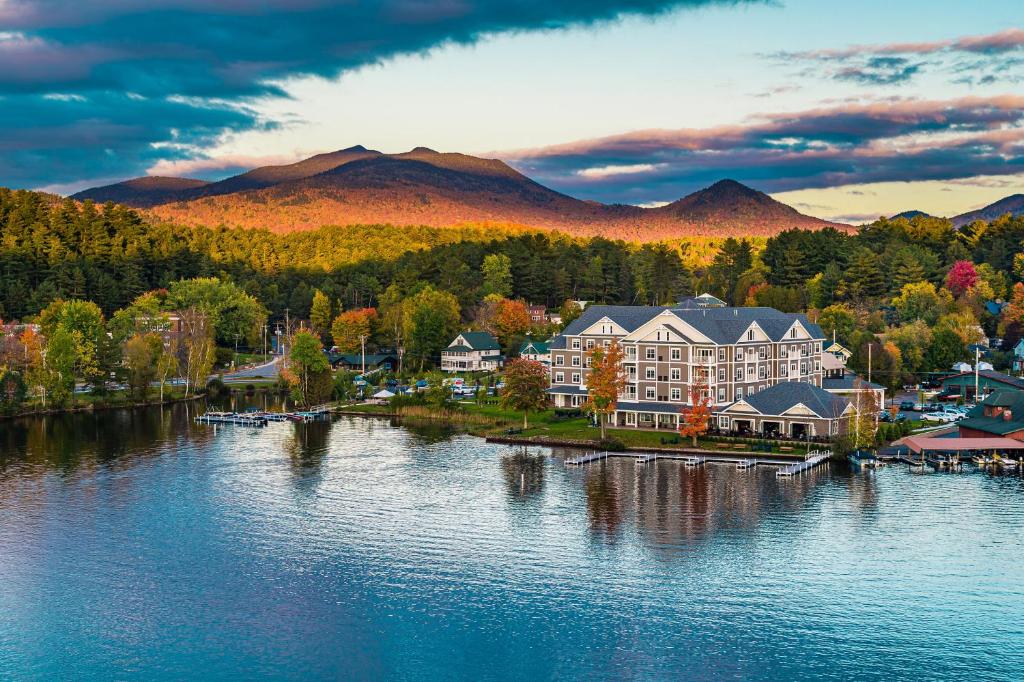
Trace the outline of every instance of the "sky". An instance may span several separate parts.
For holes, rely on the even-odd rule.
[[[217,179],[257,165],[279,163],[358,144],[390,153],[421,146],[500,158],[545,185],[580,198],[643,205],[667,203],[723,178],[734,178],[818,217],[856,223],[910,209],[950,216],[1024,190],[1024,20],[1018,0],[968,3],[912,0],[833,3],[807,1],[519,0],[510,3],[463,0],[259,0],[0,0],[0,185],[67,193],[144,174]]]

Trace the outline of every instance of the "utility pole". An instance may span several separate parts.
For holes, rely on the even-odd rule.
[[[365,345],[366,337],[365,333],[360,335],[361,349],[361,372],[364,376],[366,372],[365,357]]]
[[[872,343],[869,343],[868,348],[868,383],[871,383],[872,377]]]
[[[980,353],[980,348],[976,347],[975,350],[975,361],[974,365],[975,373],[975,403],[977,404],[979,401],[979,375]]]

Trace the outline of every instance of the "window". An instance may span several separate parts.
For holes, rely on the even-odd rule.
[[[725,416],[720,416],[718,421],[719,425],[719,429],[728,430],[730,422],[729,417]]]
[[[595,344],[594,340],[592,339],[587,339],[586,342],[586,347],[588,350],[593,348]]]
[[[635,399],[636,397],[636,385],[630,385],[626,387],[626,395],[628,398]]]
[[[647,367],[645,370],[645,375],[646,379],[650,380],[654,380],[656,375],[656,371],[654,367]]]
[[[677,348],[671,348],[671,360],[676,361],[681,360],[681,349]]]
[[[636,374],[636,367],[635,365],[631,365],[627,367],[627,374],[630,378],[631,377],[635,378]]]
[[[754,339],[754,331],[755,330],[751,329],[747,331],[747,340],[749,341],[753,341]]]
[[[794,326],[790,331],[790,338],[794,338],[793,339],[797,338],[797,330]]]
[[[737,362],[742,361],[743,356],[743,352],[741,347],[736,347],[734,355],[734,360]]]
[[[788,356],[788,348],[784,345],[780,347],[780,357],[783,358],[787,358]]]
[[[754,367],[752,366],[748,366],[747,369],[747,376],[749,377],[753,377],[754,373]]]
[[[822,351],[821,344],[822,346],[821,342],[816,342],[814,348],[814,352],[819,355]]]
[[[725,388],[719,388],[718,391],[718,402],[725,402],[726,400],[726,392]]]
[[[580,339],[576,338],[575,338],[571,340],[571,348],[574,350],[578,350],[581,348],[580,343]]]
[[[636,346],[627,346],[625,349],[625,356],[628,358],[636,358]]]
[[[655,387],[647,387],[645,390],[645,395],[646,399],[651,400],[655,399]]]
[[[760,346],[758,349],[758,358],[762,360],[766,359],[767,348],[764,346]]]
[[[721,347],[718,351],[718,361],[721,362],[725,362],[726,360],[726,349]]]
[[[807,364],[803,362],[802,362],[800,366],[800,371],[802,376],[803,375],[807,373]]]
[[[573,356],[571,359],[571,365],[574,367],[579,367],[581,363],[580,360],[581,360],[580,356]]]
[[[649,423],[653,421],[653,413],[641,413],[640,418],[641,422]]]
[[[815,359],[814,366],[814,371],[816,372],[820,371],[820,361],[816,360]]]
[[[559,355],[555,356],[555,365],[558,366],[563,366],[564,364],[564,356],[562,355]]]
[[[604,348],[608,348],[610,345],[610,340],[606,339],[602,341],[602,344]]]
[[[670,380],[675,381],[681,381],[681,370],[678,368],[674,368],[670,370]]]
[[[739,386],[736,390],[736,399],[739,400],[743,398],[743,388]]]
[[[656,356],[655,348],[651,347],[647,347],[645,350],[645,358],[648,360],[654,360]]]
[[[579,373],[573,373],[572,376],[572,383],[575,384],[580,384],[581,382],[581,374]]]
[[[726,380],[726,370],[723,366],[723,368],[719,368],[718,373],[718,381],[721,382],[725,382]]]
[[[625,416],[627,425],[636,425],[636,413],[631,412],[627,412]]]
[[[761,379],[765,379],[766,377],[766,371],[764,366],[759,366],[758,371],[758,378]]]
[[[734,374],[734,381],[743,381],[743,371],[742,367],[736,367]]]
[[[672,401],[681,401],[681,389],[677,388],[672,388],[670,393]]]
[[[788,367],[786,363],[783,363],[780,367],[780,377],[784,377],[788,376]]]
[[[558,383],[564,383],[564,373],[562,372],[557,372],[555,375],[555,382]]]

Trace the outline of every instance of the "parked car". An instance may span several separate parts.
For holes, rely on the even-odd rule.
[[[922,420],[932,422],[951,423],[956,421],[963,416],[961,415],[956,415],[949,413],[937,411],[929,412],[922,415]]]
[[[914,401],[905,400],[900,402],[899,407],[900,411],[913,411],[918,408],[916,408]]]

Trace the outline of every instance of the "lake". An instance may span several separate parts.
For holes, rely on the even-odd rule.
[[[837,463],[790,480],[777,479],[771,466],[741,472],[725,464],[689,469],[671,461],[639,466],[627,457],[577,468],[563,466],[565,452],[498,445],[440,429],[409,429],[374,419],[342,418],[330,423],[274,423],[262,430],[192,424],[197,406],[0,421],[0,679],[111,679],[654,680],[1020,680],[1024,648],[1024,484],[1016,475],[914,473],[896,465],[863,475]]]

